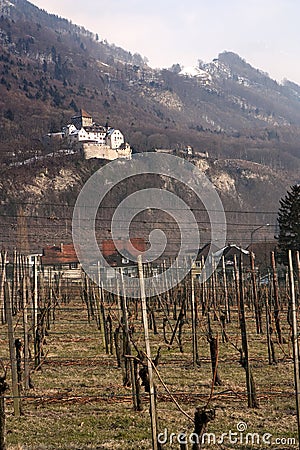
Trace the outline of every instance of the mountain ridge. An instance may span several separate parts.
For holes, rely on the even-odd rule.
[[[210,63],[200,64],[199,69],[209,74],[209,80],[201,78],[200,82],[192,77],[188,80],[172,70],[156,70],[149,68],[140,55],[131,53],[102,41],[95,34],[54,15],[50,15],[25,0],[13,0],[14,7],[10,7],[8,16],[2,17],[0,42],[3,49],[6,66],[2,72],[1,84],[8,90],[12,89],[25,90],[26,97],[37,102],[51,100],[51,105],[71,114],[70,108],[78,108],[82,106],[94,115],[111,116],[121,122],[126,132],[141,131],[150,122],[154,128],[191,131],[223,132],[229,135],[246,134],[248,130],[289,126],[298,128],[300,123],[300,87],[290,82],[280,85],[261,71],[252,67],[237,55],[231,52],[223,52]],[[9,55],[24,59],[32,71],[32,64],[37,72],[37,79],[31,81],[32,85],[16,83],[18,75],[15,71],[9,71]],[[120,118],[122,103],[126,104],[129,115],[127,122]],[[44,78],[48,76],[52,82],[50,87],[44,86]],[[99,93],[103,98],[102,104],[93,102]],[[74,85],[76,89],[70,89]]]
[[[109,123],[122,131],[135,152],[152,151],[157,148],[179,150],[189,145],[194,149],[193,163],[201,166],[211,180],[215,183],[225,205],[252,211],[276,211],[278,200],[292,183],[299,182],[300,158],[300,86],[289,81],[279,84],[262,71],[254,68],[234,52],[222,52],[210,63],[199,63],[198,76],[182,73],[178,63],[167,69],[152,69],[141,56],[117,47],[84,28],[41,10],[25,0],[0,0],[0,156],[0,163],[4,190],[0,201],[4,209],[16,213],[16,205],[28,195],[40,202],[72,205],[86,177],[104,163],[81,161],[78,155],[60,156],[59,148],[45,148],[41,137],[50,132],[59,131],[79,109],[86,109],[98,123]],[[49,217],[61,215],[53,205],[53,211],[47,211]],[[71,181],[70,188],[61,181],[64,176]],[[209,160],[202,159],[200,154],[209,153]],[[41,207],[37,214],[43,214]],[[28,214],[35,210],[32,206]]]

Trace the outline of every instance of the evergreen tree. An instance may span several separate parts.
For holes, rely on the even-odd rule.
[[[279,257],[281,261],[286,264],[288,251],[290,249],[294,251],[300,250],[300,184],[296,184],[290,187],[292,188],[287,193],[285,197],[280,200],[280,206],[278,214],[279,234],[277,238],[279,246]]]

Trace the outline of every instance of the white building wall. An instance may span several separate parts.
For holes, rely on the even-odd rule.
[[[107,139],[107,143],[112,149],[116,149],[120,147],[123,143],[124,145],[124,137],[120,130],[114,130],[110,132],[109,133]]]

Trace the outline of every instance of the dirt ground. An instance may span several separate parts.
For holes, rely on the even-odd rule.
[[[78,299],[57,307],[55,323],[51,325],[44,347],[45,358],[40,370],[33,372],[31,376],[34,387],[27,392],[22,392],[22,416],[18,419],[13,416],[12,392],[8,391],[6,402],[7,424],[7,442],[9,450],[134,449],[152,449],[148,394],[143,392],[143,412],[133,411],[131,389],[122,385],[122,371],[117,365],[116,355],[106,355],[101,336],[94,319],[89,324],[85,305]],[[193,419],[196,407],[215,409],[215,419],[208,423],[206,436],[202,449],[247,449],[254,448],[291,449],[298,448],[298,441],[292,353],[289,326],[283,316],[283,333],[287,342],[282,345],[275,344],[277,365],[268,365],[266,334],[256,335],[253,312],[247,309],[247,321],[250,358],[260,407],[253,409],[247,407],[246,379],[244,370],[239,363],[239,354],[237,349],[241,344],[236,311],[232,311],[232,322],[226,326],[230,342],[222,342],[219,323],[213,321],[212,325],[219,342],[219,354],[218,369],[222,384],[215,387],[211,396],[212,376],[209,348],[203,318],[199,317],[198,338],[200,366],[193,367],[191,322],[186,323],[183,328],[183,354],[175,344],[170,350],[163,339],[162,314],[158,316],[158,335],[150,331],[151,349],[154,357],[160,345],[162,349],[158,370],[161,378],[182,409]],[[180,449],[180,441],[186,439],[190,450],[194,423],[178,409],[156,374],[155,375],[159,439],[165,449]],[[7,326],[3,324],[0,328],[1,347],[0,352],[5,364],[9,364],[7,336]],[[140,315],[135,322],[135,331],[133,337],[140,349],[145,347]],[[15,318],[16,335],[22,338],[20,322]],[[7,383],[11,384],[9,368]]]

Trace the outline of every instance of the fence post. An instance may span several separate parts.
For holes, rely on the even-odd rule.
[[[289,267],[289,271],[290,293],[290,305],[292,317],[292,342],[293,348],[294,370],[295,387],[296,395],[297,418],[298,430],[298,435],[299,449],[300,447],[300,414],[299,410],[300,406],[300,383],[299,356],[298,337],[297,322],[297,315],[296,298],[295,291],[294,276],[292,256],[292,252],[290,249],[288,253]]]
[[[0,266],[1,264],[0,271],[1,269],[0,278],[0,300],[1,318],[1,322],[3,325],[6,321],[5,305],[4,292],[4,284],[6,280],[6,266],[7,252],[3,250],[0,254]]]
[[[255,312],[256,328],[257,334],[261,334],[262,332],[262,323],[261,312],[259,303],[258,299],[257,286],[256,280],[255,263],[255,256],[253,252],[250,252],[251,266],[251,277],[253,293],[254,306]]]
[[[242,258],[240,255],[239,262],[238,280],[239,288],[239,294],[238,298],[239,302],[239,317],[241,334],[242,342],[242,349],[240,350],[241,356],[241,364],[245,370],[246,375],[246,379],[248,400],[248,408],[254,408],[258,407],[258,403],[257,399],[256,394],[255,384],[250,365],[248,345],[248,341],[246,323],[245,309],[244,298],[243,269]],[[236,267],[236,258],[234,254],[234,262]]]
[[[151,354],[149,334],[148,326],[146,298],[144,280],[142,261],[141,255],[138,255],[138,268],[140,284],[141,301],[142,311],[142,316],[144,329],[145,343],[147,359],[147,366],[149,379],[150,393],[149,391],[150,399],[150,415],[151,419],[152,441],[152,450],[158,450],[157,433],[156,407],[155,400],[155,390],[153,380],[153,374],[151,360]]]
[[[34,259],[33,274],[33,283],[32,310],[32,314],[33,332],[32,332],[34,344],[34,355],[35,365],[38,357],[37,340],[38,316],[38,273],[37,262],[37,258],[35,255]]]
[[[28,313],[27,290],[27,278],[24,274],[22,282],[22,288],[23,310],[23,322],[24,344],[24,382],[26,392],[29,389],[30,381],[29,354],[29,350],[28,323]]]
[[[282,344],[282,337],[280,321],[280,311],[279,294],[279,290],[277,273],[276,269],[275,254],[274,252],[271,252],[271,261],[273,278],[274,298],[274,312],[275,324],[279,343]]]
[[[4,293],[6,310],[8,329],[9,348],[11,365],[12,381],[12,389],[13,397],[14,413],[15,417],[20,417],[20,402],[18,381],[17,370],[17,365],[15,352],[14,333],[12,317],[12,305],[9,288],[8,282],[5,282],[4,289]]]
[[[197,335],[197,325],[196,318],[195,301],[194,280],[192,270],[191,272],[191,305],[192,325],[192,341],[193,361],[193,366],[195,367],[198,365],[200,365],[199,362]]]
[[[226,322],[229,323],[230,323],[230,308],[228,295],[227,278],[226,272],[225,259],[224,254],[222,257],[222,269],[223,277],[224,295],[225,310],[225,314]]]
[[[6,450],[6,427],[5,406],[5,397],[4,399],[5,392],[8,388],[8,385],[5,380],[6,378],[6,370],[4,370],[4,372],[3,376],[0,376],[0,450]]]

